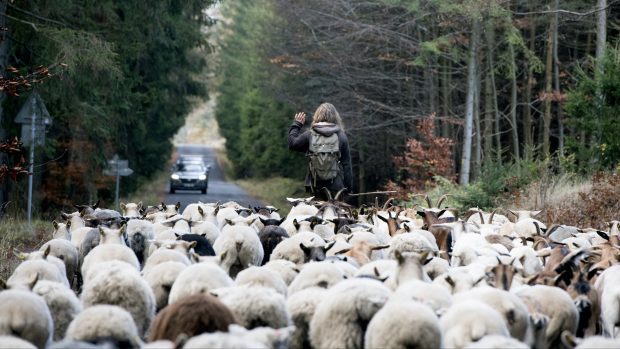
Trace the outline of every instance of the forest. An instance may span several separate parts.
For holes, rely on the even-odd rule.
[[[310,115],[321,102],[331,102],[339,109],[351,144],[357,193],[381,189],[396,189],[402,198],[447,181],[463,185],[497,176],[537,177],[545,173],[591,173],[615,168],[620,155],[616,118],[619,99],[618,1],[526,1],[470,0],[453,1],[355,0],[275,0],[255,2],[230,2],[223,5],[227,20],[218,53],[219,83],[218,118],[237,177],[301,176],[304,157],[287,160],[286,135],[295,111],[304,111]]]
[[[0,1],[0,70],[4,72],[1,85],[1,139],[20,137],[20,126],[13,119],[34,89],[41,96],[54,120],[35,159],[36,205],[40,214],[79,203],[112,200],[112,179],[101,172],[114,153],[129,161],[136,174],[123,180],[122,192],[130,193],[166,169],[173,147],[170,140],[197,102],[217,97],[216,115],[235,178],[303,178],[305,158],[288,150],[285,139],[295,112],[304,111],[310,116],[321,102],[333,103],[342,116],[352,151],[356,192],[395,190],[401,198],[438,186],[478,184],[506,193],[547,174],[586,174],[615,169],[620,157],[619,127],[616,121],[620,101],[619,0],[578,1],[432,0],[377,0],[145,1],[5,0]],[[0,193],[4,204],[24,197],[25,181],[4,181]],[[205,11],[213,5],[221,6],[221,18],[211,18]],[[24,165],[21,155],[11,154],[3,164]]]

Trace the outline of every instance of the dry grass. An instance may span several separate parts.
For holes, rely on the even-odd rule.
[[[20,262],[14,254],[15,250],[24,251],[33,251],[38,249],[46,242],[51,239],[53,228],[51,222],[34,220],[31,229],[26,221],[19,221],[11,219],[5,219],[0,222],[0,279],[6,280],[9,277]]]

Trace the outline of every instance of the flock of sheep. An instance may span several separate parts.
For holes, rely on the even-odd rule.
[[[435,205],[426,197],[427,208],[403,208],[389,205],[355,208],[338,200],[339,195],[322,202],[311,198],[287,199],[293,206],[285,218],[272,206],[248,208],[235,203],[193,203],[182,209],[179,204],[142,207],[142,203],[121,204],[122,212],[81,205],[75,213],[62,213],[62,222],[54,222],[53,237],[37,251],[17,253],[22,262],[6,282],[0,280],[0,348],[440,348],[619,348],[615,327],[620,324],[620,234],[617,221],[610,222],[608,231],[561,225],[548,226],[534,218],[538,211],[505,211],[506,215],[472,209],[458,219],[450,210],[440,208],[445,197]]]

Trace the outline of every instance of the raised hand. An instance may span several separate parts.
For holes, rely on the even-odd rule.
[[[300,112],[296,113],[294,118],[295,120],[296,121],[302,124],[304,124],[305,123],[306,115],[304,112]]]

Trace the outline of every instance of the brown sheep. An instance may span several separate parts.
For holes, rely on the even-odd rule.
[[[207,332],[227,332],[230,324],[236,324],[237,321],[230,309],[215,297],[207,294],[198,294],[183,298],[169,305],[160,311],[153,321],[149,333],[149,342],[160,340],[165,340],[176,341],[177,337],[182,334],[191,337]]]

